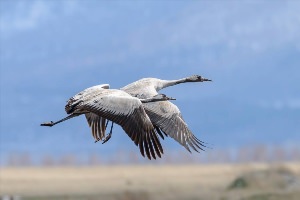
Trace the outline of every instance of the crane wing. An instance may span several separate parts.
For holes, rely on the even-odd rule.
[[[193,134],[184,121],[180,112],[177,106],[172,103],[168,101],[162,101],[158,102],[147,103],[143,104],[144,108],[152,123],[155,127],[157,131],[163,139],[162,131],[166,135],[171,137],[183,146],[190,152],[191,152],[189,147],[198,152],[204,148],[205,146],[202,141],[201,141]]]
[[[88,124],[91,129],[92,133],[93,138],[94,136],[95,141],[97,141],[101,140],[105,138],[106,122],[107,120],[104,118],[98,115],[90,112],[85,114]]]
[[[138,98],[132,97],[125,92],[118,95],[120,91],[106,90],[109,94],[95,96],[87,101],[81,101],[77,104],[75,104],[75,112],[90,112],[94,114],[92,115],[87,114],[89,118],[88,121],[98,121],[99,123],[100,118],[104,118],[120,125],[123,129],[139,148],[142,155],[145,156],[145,152],[149,159],[153,158],[156,159],[157,154],[160,158],[163,150],[158,137],[150,120],[145,111],[141,102]],[[95,123],[95,127],[100,126]],[[96,114],[99,117],[95,117]]]

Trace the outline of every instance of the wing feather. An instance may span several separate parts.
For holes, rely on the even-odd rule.
[[[192,133],[183,119],[181,114],[177,106],[172,103],[168,101],[162,101],[158,102],[147,103],[143,104],[144,108],[151,121],[156,128],[156,132],[162,137],[162,133],[166,134],[174,139],[183,146],[190,152],[190,147],[197,152],[200,150],[205,150],[201,147],[205,147],[204,143],[200,140]]]
[[[116,90],[108,90],[106,89],[101,92],[99,92],[88,99],[80,99],[82,100],[71,109],[78,113],[87,113],[86,116],[89,125],[91,126],[93,135],[95,139],[101,139],[105,136],[105,131],[98,125],[105,122],[102,120],[108,120],[113,122],[119,124],[131,139],[136,145],[140,146],[140,150],[142,155],[146,152],[146,154],[149,159],[156,158],[154,149],[162,150],[159,152],[163,154],[162,148],[157,135],[154,130],[154,127],[144,109],[142,104],[140,100],[122,91]],[[153,145],[156,145],[153,150]]]
[[[102,140],[105,136],[105,127],[106,119],[96,114],[89,112],[90,113],[86,113],[85,116],[87,120],[89,127],[91,127],[92,135],[96,141]]]

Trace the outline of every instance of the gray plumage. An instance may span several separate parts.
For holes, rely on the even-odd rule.
[[[155,102],[144,104],[144,108],[156,130],[159,135],[164,138],[163,134],[170,137],[174,139],[187,149],[190,153],[191,152],[190,148],[198,152],[203,149],[204,145],[203,142],[196,138],[196,137],[191,131],[188,127],[183,118],[177,106],[172,103],[168,101],[160,102]],[[198,75],[194,75],[189,77],[181,79],[175,80],[163,80],[155,78],[144,78],[134,82],[120,89],[126,92],[135,97],[142,98],[147,98],[158,94],[158,91],[164,88],[178,84],[182,83],[191,82],[197,82],[212,81]]]
[[[92,130],[92,133],[95,140],[101,140],[105,137],[106,120],[119,124],[131,139],[140,149],[141,154],[145,157],[145,152],[149,159],[153,158],[156,159],[156,154],[159,158],[163,152],[163,148],[162,147],[155,129],[150,120],[143,107],[143,102],[146,103],[154,101],[168,100],[172,99],[163,95],[154,95],[154,97],[139,99],[130,95],[122,90],[110,89],[108,84],[104,84],[102,85],[94,86],[86,89],[69,99],[65,107],[65,110],[69,116],[57,122],[43,123],[42,126],[52,126],[66,120],[80,115],[85,114],[88,123]]]
[[[163,88],[186,82],[202,82],[211,80],[196,75],[185,78],[176,80],[163,80],[155,78],[145,78],[132,83],[118,90],[109,89],[109,84],[104,84],[88,88],[69,99],[65,108],[69,116],[56,122],[49,122],[41,124],[43,126],[52,126],[74,117],[85,114],[88,123],[91,128],[93,136],[96,141],[103,140],[105,142],[110,138],[111,132],[108,138],[104,138],[107,124],[108,121],[119,124],[128,135],[140,149],[141,154],[145,157],[145,152],[149,159],[159,157],[163,154],[163,149],[159,140],[158,135],[164,138],[164,136],[170,136],[191,152],[190,148],[198,152],[203,149],[204,145],[190,130],[184,120],[177,106],[170,102],[164,100],[169,100],[173,99],[157,93]]]

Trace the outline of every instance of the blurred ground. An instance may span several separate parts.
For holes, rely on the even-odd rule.
[[[0,168],[0,196],[9,195],[17,195],[21,199],[39,199],[43,200],[66,199],[81,199],[96,200],[100,199],[117,200],[122,200],[143,199],[147,200],[156,199],[188,199],[192,200],[201,199],[236,199],[255,200],[300,199],[300,163],[295,163],[272,164],[247,164],[195,165],[160,165],[116,166],[112,165],[92,167],[47,167],[40,168],[36,167],[14,168],[10,167],[6,168]]]

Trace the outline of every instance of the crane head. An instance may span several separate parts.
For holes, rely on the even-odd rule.
[[[153,95],[153,99],[157,99],[158,101],[163,100],[161,101],[166,100],[177,100],[175,98],[169,97],[164,94],[158,94],[154,96]]]
[[[205,78],[199,75],[193,75],[191,76],[187,78],[186,78],[188,82],[201,82],[208,81],[212,81],[212,80]]]

